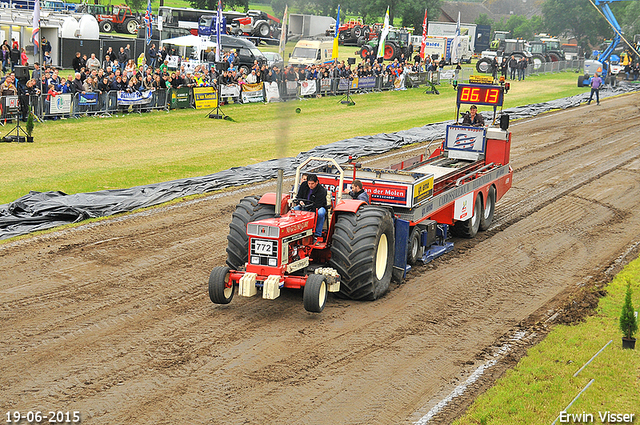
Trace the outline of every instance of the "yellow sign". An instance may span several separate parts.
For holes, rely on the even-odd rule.
[[[217,93],[213,87],[197,87],[193,88],[193,92],[195,104],[196,109],[211,109],[217,107]]]
[[[488,84],[493,84],[493,78],[494,77],[490,76],[471,75],[469,78],[469,82],[471,83]]]
[[[425,180],[419,183],[414,186],[413,203],[414,206],[425,200],[430,198],[433,194],[434,178],[435,177],[431,176]]]

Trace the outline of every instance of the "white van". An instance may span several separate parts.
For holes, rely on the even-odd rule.
[[[299,40],[294,48],[293,53],[289,56],[288,65],[300,66],[317,65],[333,61],[332,60],[332,55],[333,41],[309,40]]]

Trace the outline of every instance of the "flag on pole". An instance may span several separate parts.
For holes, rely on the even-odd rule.
[[[427,21],[427,9],[425,9],[424,19],[423,24],[423,30],[421,46],[420,51],[420,57],[423,61],[424,59],[426,45],[427,29],[428,22]]]
[[[378,58],[383,57],[384,57],[385,43],[386,38],[389,32],[389,7],[388,5],[386,12],[384,20],[384,24],[379,43],[377,55]]]
[[[461,43],[461,38],[460,17],[460,13],[459,11],[456,27],[456,32],[451,44],[451,64],[455,64],[455,63],[459,62],[459,51]]]
[[[216,62],[221,62],[221,38],[223,18],[222,11],[222,7],[221,0],[218,0],[218,5],[216,19],[216,49],[215,58]]]
[[[334,35],[332,51],[332,59],[334,60],[338,58],[339,42],[339,38],[340,16],[340,5],[338,5],[337,14],[337,19],[336,21]]]
[[[152,19],[151,0],[148,0],[148,3],[144,18],[144,19],[146,26],[146,43],[148,46],[151,42],[152,32]]]
[[[285,9],[282,22],[280,38],[279,47],[279,53],[282,58],[284,58],[285,52],[285,48],[287,37],[287,23],[288,5],[285,5]]]
[[[32,41],[34,46],[34,55],[37,55],[40,44],[40,4],[39,0],[35,0],[34,4],[33,19]]]

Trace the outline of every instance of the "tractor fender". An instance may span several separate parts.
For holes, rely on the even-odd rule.
[[[265,193],[260,199],[258,203],[268,205],[276,205],[276,193],[270,192],[272,193]],[[289,196],[288,194],[283,193],[281,197],[282,201],[281,206],[281,214],[285,214],[288,210],[288,206]]]
[[[334,209],[334,212],[347,212],[356,213],[362,205],[366,204],[364,201],[360,200],[348,199],[344,199],[339,202]]]

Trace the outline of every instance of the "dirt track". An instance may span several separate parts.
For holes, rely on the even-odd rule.
[[[407,281],[376,302],[352,302],[331,297],[323,314],[315,315],[303,310],[301,292],[285,292],[277,301],[237,297],[227,306],[213,305],[208,298],[206,285],[210,269],[225,262],[227,226],[236,203],[244,195],[270,190],[264,186],[211,197],[0,246],[0,315],[3,343],[0,347],[0,398],[4,411],[79,411],[86,424],[160,424],[189,423],[230,424],[398,424],[415,422],[470,374],[522,325],[546,320],[578,287],[596,279],[640,238],[640,145],[637,129],[640,95],[629,95],[512,124],[514,186],[498,205],[493,228],[471,241],[459,241],[455,252],[413,272]],[[493,370],[432,421],[446,423],[507,366]],[[533,341],[532,326],[525,328]]]

